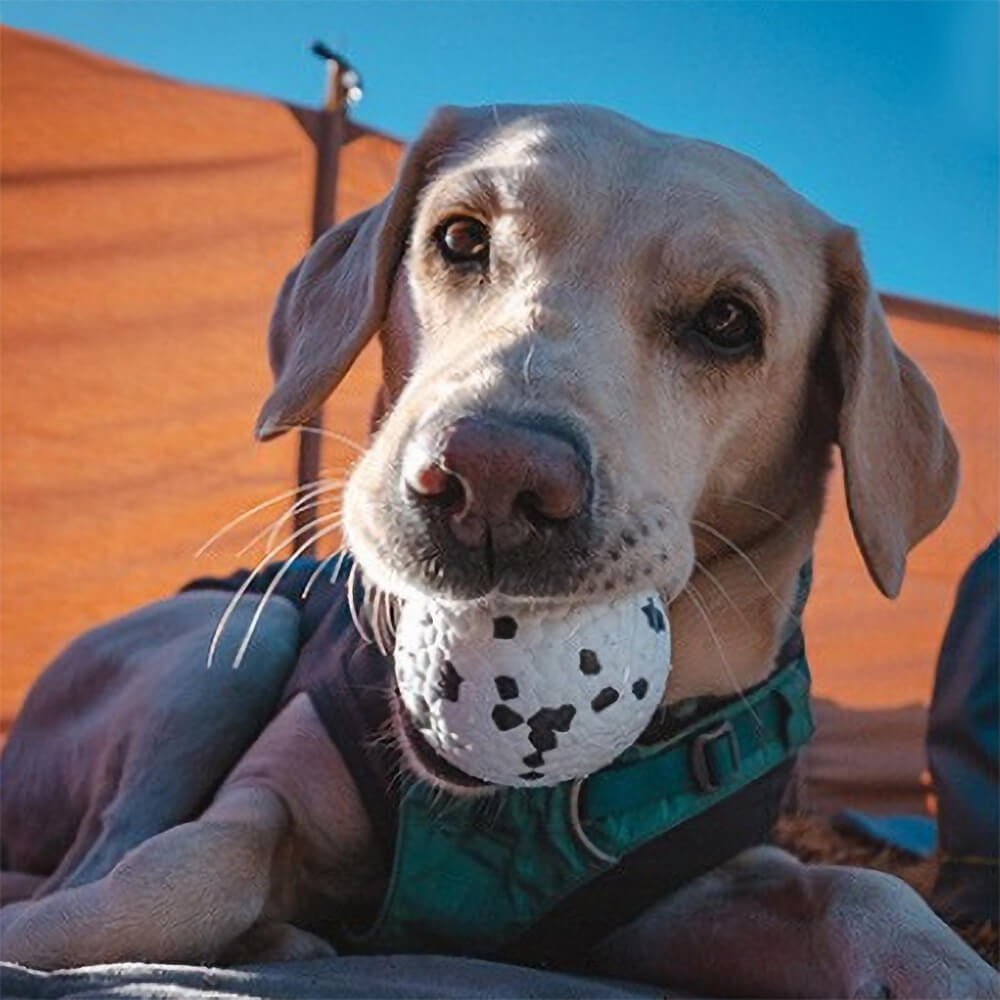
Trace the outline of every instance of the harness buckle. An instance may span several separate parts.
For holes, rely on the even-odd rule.
[[[590,838],[585,831],[580,816],[580,799],[582,784],[585,779],[581,778],[572,782],[569,794],[569,816],[571,829],[582,846],[595,858],[602,863],[612,865],[617,864],[621,858],[601,850]]]
[[[702,791],[708,793],[716,790],[728,783],[728,779],[716,780],[708,754],[710,749],[719,741],[725,739],[728,745],[732,766],[731,775],[738,774],[741,769],[742,762],[738,739],[730,721],[726,720],[714,729],[698,735],[692,743],[691,756],[693,770],[698,784]]]

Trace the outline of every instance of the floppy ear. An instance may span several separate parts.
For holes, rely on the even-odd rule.
[[[833,296],[826,335],[839,375],[841,393],[837,436],[842,454],[848,506],[854,533],[872,579],[886,596],[895,598],[901,587],[908,551],[942,522],[953,504],[958,482],[958,452],[942,417],[934,390],[914,363],[893,343],[879,299],[871,286],[854,231],[842,227],[830,239],[830,283]]]
[[[269,356],[277,384],[259,413],[255,433],[260,440],[271,439],[310,417],[336,387],[384,319],[395,272],[404,251],[414,206],[437,157],[459,139],[467,137],[469,123],[480,116],[454,108],[441,108],[407,152],[393,189],[383,202],[329,230],[313,246],[285,280],[272,313],[269,335]]]

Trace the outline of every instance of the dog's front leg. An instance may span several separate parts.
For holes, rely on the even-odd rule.
[[[238,965],[251,963],[301,961],[337,955],[336,950],[330,942],[313,933],[284,921],[271,920],[258,923],[226,948],[217,961],[222,965]]]
[[[748,850],[726,865],[692,882],[598,944],[595,957],[600,972],[716,996],[805,997],[999,997],[997,974],[928,908],[915,892],[898,879],[872,870],[805,865],[780,850],[763,847]]]
[[[108,875],[90,884],[56,892],[39,900],[12,904],[0,910],[0,944],[4,959],[28,966],[50,969],[113,961],[191,962],[211,959],[258,920],[270,893],[272,858],[290,824],[288,812],[277,795],[263,788],[245,786],[223,791],[201,818],[161,833],[129,852]]]

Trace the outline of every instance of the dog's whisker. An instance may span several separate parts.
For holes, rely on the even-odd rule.
[[[214,632],[210,645],[206,664],[206,668],[211,668],[217,651],[218,644],[228,622],[240,601],[269,560],[275,556],[280,549],[280,547],[265,553],[235,592],[224,610]]]
[[[397,625],[396,602],[394,597],[389,591],[383,591],[384,605],[385,609],[384,616],[387,631],[387,635],[390,643],[394,645]]]
[[[364,446],[351,438],[341,433],[333,431],[327,428],[312,427],[301,425],[290,424],[286,425],[275,425],[274,430],[288,431],[297,429],[303,433],[310,433],[342,443],[346,444],[354,448],[359,454],[363,454],[366,450]]]
[[[335,583],[338,577],[347,553],[345,549],[341,549],[333,552],[322,560],[310,576],[301,594],[303,600],[307,598],[313,586],[319,577],[332,560],[339,558],[333,574],[330,580],[331,584]]]
[[[381,621],[387,647],[390,651],[394,647],[395,637],[395,625],[393,621],[392,610],[392,595],[387,591],[383,589],[380,594]]]
[[[243,556],[263,540],[265,550],[272,551],[280,551],[281,546],[291,540],[286,538],[279,545],[278,536],[282,526],[294,517],[295,511],[290,509],[273,522],[267,525],[259,531],[244,545],[236,553],[237,557]],[[314,505],[317,509],[339,500],[339,495],[333,495],[329,499],[317,501]]]
[[[389,655],[384,626],[384,620],[383,593],[377,586],[373,585],[371,590],[372,596],[372,614],[374,621],[374,630],[377,637],[377,644],[380,651],[385,657]]]
[[[294,495],[304,488],[309,488],[326,480],[318,479],[313,482],[294,487],[258,504],[229,521],[215,532],[195,553],[195,558],[201,557],[211,546],[216,541],[241,523],[257,513]]]
[[[258,605],[255,610],[243,639],[237,652],[232,669],[238,669],[248,648],[254,633],[268,601],[273,595],[282,579],[294,563],[295,559],[319,539],[339,529],[340,525],[339,515],[330,515],[337,518],[334,523],[316,532],[303,542],[285,562],[275,575],[266,588]],[[314,527],[326,519],[321,518],[308,527]]]
[[[246,593],[268,561],[275,557],[285,543],[265,553],[237,590],[227,605],[215,629],[210,645],[206,664],[206,668],[211,668],[216,654],[219,642],[227,624],[239,602]],[[314,526],[315,522],[296,532],[288,541]]]
[[[275,544],[280,533],[282,526],[294,518],[299,511],[307,507],[316,510],[331,503],[339,502],[342,495],[342,489],[334,489],[329,491],[330,495],[325,497],[326,489],[322,488],[313,491],[290,508],[274,522],[260,532],[242,549],[240,554],[249,550],[261,539],[263,535],[267,534],[265,546],[269,548]]]
[[[707,493],[706,495],[713,498],[740,505],[760,512],[767,515],[786,526],[791,527],[792,523],[784,516],[770,508],[755,502],[731,494],[719,493]]]
[[[372,640],[379,652],[383,652],[377,630],[377,627],[372,607],[373,586],[368,582],[363,585],[361,606],[360,610],[364,617],[368,625]]]
[[[385,617],[384,591],[377,587],[374,587],[374,612],[377,630],[379,635],[383,654],[388,656],[390,651],[390,646],[387,636]]]
[[[307,533],[319,524],[327,524],[334,519],[342,519],[342,512],[339,508],[334,511],[326,513],[297,529],[290,534],[279,543],[268,550],[263,560],[274,559],[286,545],[290,545],[298,538]]]
[[[347,594],[349,611],[354,625],[358,633],[364,642],[371,643],[373,639],[366,632],[361,622],[361,618],[356,605],[355,592],[355,586],[358,573],[358,562],[353,562],[351,568],[347,582]]]
[[[749,630],[753,631],[753,626],[748,617],[732,598],[716,576],[702,563],[695,558],[694,563],[695,567],[714,585],[716,589],[740,618]]]
[[[727,546],[746,563],[765,590],[784,611],[794,620],[798,620],[799,615],[773,588],[763,575],[751,557],[739,546],[725,535],[705,522],[692,518],[691,523],[693,527],[707,532]]]
[[[703,598],[694,583],[690,580],[680,596],[687,596],[703,619],[717,649],[719,653],[724,672],[740,701],[747,707],[757,723],[762,724],[759,715],[746,697],[742,687],[736,678],[717,632],[712,622]]]
[[[531,376],[530,371],[531,365],[535,351],[535,343],[533,339],[529,345],[528,350],[523,365],[522,373],[524,382],[526,386],[530,386],[530,380]]]
[[[268,537],[267,546],[273,545],[282,524],[295,517],[298,512],[309,505],[319,506],[320,501],[317,499],[327,493],[334,498],[342,497],[344,485],[347,480],[343,477],[326,479],[311,489],[305,489],[290,507],[272,523],[271,532]]]
[[[366,609],[376,647],[383,656],[389,656],[385,641],[381,618],[381,593],[375,584],[371,584],[366,590],[365,599]]]
[[[303,486],[301,494],[288,510],[295,511],[304,506],[315,496],[327,490],[342,493],[347,480],[346,475],[336,477],[329,477],[316,481],[308,487]]]
[[[485,819],[487,826],[491,829],[495,827],[501,817],[506,800],[505,790],[500,789],[497,794],[490,796],[487,801],[489,806]]]
[[[239,602],[246,593],[262,567],[262,562],[250,573],[233,595],[223,612],[217,625],[210,643],[206,664],[206,670],[212,667],[219,642],[227,624]]]
[[[311,508],[317,513],[308,523],[302,526],[303,530],[328,516],[343,515],[343,508],[339,504],[339,496],[334,496],[317,501]],[[279,543],[280,530],[272,530],[266,542],[266,546],[278,545],[278,547],[291,541],[290,535]]]
[[[409,773],[409,769],[404,762],[401,749],[399,752],[399,763],[393,768],[388,781],[387,787],[390,794],[401,788]],[[399,741],[397,737],[393,737],[393,742],[397,747]]]
[[[343,566],[344,561],[348,554],[347,550],[343,549],[331,575],[330,580],[331,584],[335,582],[339,575]]]

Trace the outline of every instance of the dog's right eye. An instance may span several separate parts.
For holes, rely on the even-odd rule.
[[[702,345],[716,357],[727,359],[741,358],[760,348],[760,322],[754,309],[734,295],[718,295],[710,300],[693,320],[692,331]]]
[[[462,216],[449,219],[440,225],[436,232],[436,241],[441,254],[447,262],[455,264],[474,264],[485,265],[489,259],[490,235],[489,230],[485,223],[475,218]]]

